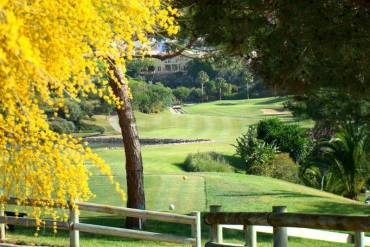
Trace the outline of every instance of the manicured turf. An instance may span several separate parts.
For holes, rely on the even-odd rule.
[[[255,123],[262,119],[272,117],[271,115],[264,115],[261,110],[264,109],[282,109],[284,98],[264,98],[260,99],[223,101],[220,101],[201,104],[188,105],[184,106],[185,114],[176,114],[172,113],[168,110],[158,114],[150,114],[136,113],[136,117],[140,136],[143,138],[174,138],[195,139],[200,138],[211,139],[216,141],[232,143],[237,136],[246,129],[248,125]],[[286,121],[292,122],[294,120],[290,114],[277,116]],[[308,120],[299,124],[306,126],[313,125]],[[99,122],[104,120],[104,117],[98,117]],[[112,133],[108,126],[107,128],[108,132]]]
[[[174,114],[167,111],[162,113],[149,115],[137,113],[136,115],[141,137],[166,138],[184,138],[188,139],[205,138],[211,139],[215,142],[194,144],[143,146],[142,151],[144,163],[146,200],[148,209],[163,211],[169,211],[168,204],[174,204],[176,213],[189,213],[193,211],[207,211],[210,204],[220,204],[226,211],[270,211],[273,205],[287,205],[290,212],[309,212],[351,214],[370,214],[370,208],[358,203],[334,195],[298,185],[271,178],[247,175],[240,173],[187,173],[181,169],[181,164],[189,153],[212,151],[220,153],[230,160],[234,160],[234,149],[231,145],[234,141],[249,125],[267,117],[261,113],[261,109],[280,109],[282,103],[280,99],[269,98],[265,99],[216,102],[185,106],[186,115]],[[114,205],[124,205],[113,187],[104,176],[100,176],[98,172],[91,168],[93,175],[90,180],[90,185],[96,196],[92,201],[98,203]],[[94,236],[82,233],[81,246],[127,246],[131,247],[152,246],[179,246],[170,244],[122,239],[112,237]],[[68,244],[67,233],[60,232],[55,236],[47,230],[38,238],[33,237],[34,229],[19,229],[15,232],[9,234],[10,239],[21,240],[28,242],[49,243],[63,245]],[[122,148],[115,149],[99,147],[94,150],[111,166],[116,179],[125,187],[124,160],[124,153]],[[188,226],[151,222],[147,222],[146,230],[173,233],[181,235],[189,235],[191,230]],[[91,222],[113,226],[123,226],[123,220],[119,217],[88,213],[83,213],[81,221],[86,222]],[[318,241],[313,241],[291,238],[288,246],[300,247],[307,246],[329,247],[336,246],[351,246],[340,244],[334,244]],[[118,133],[110,126],[106,117],[97,115],[95,123],[105,127],[109,135]],[[271,235],[259,235],[258,246],[271,246]],[[242,233],[226,232],[226,240],[232,242],[242,239]],[[203,225],[203,240],[208,239],[208,228]],[[283,116],[284,120],[292,122],[293,118],[289,116]],[[310,127],[310,121],[299,124]]]

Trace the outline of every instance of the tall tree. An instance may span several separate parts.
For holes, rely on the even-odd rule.
[[[135,119],[127,88],[128,88],[128,85],[121,69],[112,58],[106,58],[109,64],[109,68],[113,73],[109,79],[109,84],[113,91],[114,95],[124,102],[124,107],[116,107],[120,127],[124,145],[126,162],[127,201],[127,207],[141,209],[145,209],[145,197],[144,190],[143,169],[143,165],[141,153],[141,148]],[[142,228],[142,220],[137,218],[132,218],[130,217],[126,219],[126,226],[130,228]]]
[[[256,73],[263,78],[264,82],[272,86],[276,85],[278,89],[284,89],[294,93],[306,93],[319,88],[336,88],[349,93],[357,97],[367,97],[370,92],[370,59],[368,55],[370,51],[370,11],[367,1],[347,0],[330,1],[332,0],[300,1],[279,0],[273,1],[229,0],[225,8],[225,1],[196,0],[180,0],[175,3],[185,11],[182,23],[182,32],[190,32],[202,38],[208,46],[219,47],[231,54],[239,56],[248,61]]]
[[[0,81],[0,157],[0,169],[2,173],[0,183],[0,202],[4,203],[8,197],[15,196],[23,200],[27,198],[45,199],[50,203],[66,203],[67,199],[88,200],[93,195],[88,185],[89,172],[85,166],[86,162],[91,162],[113,181],[109,166],[86,146],[72,135],[61,135],[54,132],[49,128],[43,106],[56,112],[65,108],[65,97],[76,100],[89,94],[96,94],[111,104],[115,104],[118,109],[128,109],[123,114],[129,120],[122,125],[130,125],[130,105],[127,99],[127,86],[118,75],[117,69],[124,66],[125,60],[131,58],[137,43],[147,43],[147,35],[164,29],[169,34],[177,33],[178,28],[174,23],[175,10],[169,7],[165,7],[158,1],[139,1],[135,0],[125,1],[94,0],[78,1],[25,1],[12,0],[0,2]],[[107,74],[111,76],[109,81],[103,80],[95,84],[91,78],[101,77],[101,67],[107,68]],[[132,135],[130,145],[136,146],[137,135]],[[112,92],[115,86],[123,89],[120,94]],[[115,61],[114,68],[107,58],[108,56]],[[133,161],[139,156],[135,153],[131,153]],[[35,211],[33,216],[39,216],[40,211]],[[138,183],[139,190],[132,186],[133,191],[141,191]]]
[[[251,87],[254,80],[253,74],[250,71],[246,70],[243,74],[244,74],[244,80],[246,84],[247,95],[247,99],[250,99],[250,87]]]
[[[227,85],[227,81],[222,77],[218,77],[216,78],[216,82],[219,92],[219,99],[221,102],[222,98],[222,95],[223,91]]]

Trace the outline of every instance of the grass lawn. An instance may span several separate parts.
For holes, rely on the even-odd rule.
[[[231,159],[235,149],[231,145],[234,141],[248,126],[267,116],[263,115],[261,109],[281,109],[281,99],[271,98],[253,100],[227,101],[190,105],[184,107],[187,114],[173,114],[168,111],[158,114],[136,114],[141,138],[184,138],[188,139],[207,138],[215,142],[192,144],[143,146],[142,151],[144,163],[146,200],[148,209],[162,211],[168,211],[169,204],[175,204],[174,212],[185,214],[195,211],[208,211],[209,205],[220,204],[225,211],[270,211],[273,205],[287,205],[290,212],[308,212],[370,215],[370,207],[343,198],[332,194],[323,192],[300,185],[294,184],[271,178],[254,176],[238,173],[188,173],[182,170],[181,164],[189,153],[212,151],[220,153]],[[96,196],[92,201],[98,203],[122,206],[126,203],[121,201],[118,195],[105,177],[100,175],[95,169],[90,168],[93,174],[90,180],[90,185]],[[81,246],[179,246],[171,244],[98,236],[81,233]],[[55,235],[46,230],[37,238],[33,237],[34,229],[26,229],[19,228],[14,232],[9,233],[9,239],[35,243],[45,243],[57,245],[68,245],[68,233],[62,232]],[[110,165],[117,180],[125,187],[124,160],[124,153],[122,148],[114,149],[99,147],[94,150]],[[190,227],[178,225],[148,221],[145,228],[150,231],[165,232],[183,235],[190,235]],[[91,213],[82,213],[81,221],[114,226],[124,226],[123,218]],[[292,238],[289,241],[289,246],[299,247],[308,246],[328,247],[337,246],[352,246],[343,244],[336,244]],[[97,116],[94,123],[105,127],[109,135],[118,134],[109,124],[107,118],[102,116]],[[241,233],[227,231],[225,235],[228,242],[234,242],[243,238]],[[258,239],[258,246],[271,246],[271,236],[259,234]],[[203,226],[203,239],[208,240],[208,227]],[[282,118],[292,123],[293,118],[288,114]],[[312,126],[312,122],[301,122],[303,126]]]

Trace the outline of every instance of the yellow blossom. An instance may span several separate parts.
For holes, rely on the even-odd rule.
[[[166,7],[157,0],[65,0],[61,1],[51,0],[26,1],[21,0],[0,1],[0,172],[0,203],[12,196],[19,197],[19,205],[27,198],[37,198],[44,207],[43,210],[33,207],[32,216],[38,217],[42,214],[54,211],[47,206],[59,203],[66,206],[67,199],[83,201],[89,200],[93,195],[88,185],[89,172],[85,166],[87,162],[101,169],[102,174],[112,177],[109,166],[85,145],[71,135],[60,135],[50,130],[47,117],[42,107],[47,105],[55,111],[65,108],[64,98],[78,99],[81,95],[96,94],[107,101],[122,107],[122,102],[115,96],[105,80],[95,85],[92,79],[102,77],[102,72],[99,64],[106,68],[105,60],[97,53],[110,56],[119,61],[119,66],[124,66],[125,60],[135,54],[135,43],[143,44],[148,41],[148,35],[164,28],[170,34],[176,33],[178,28],[174,19],[178,14],[176,10]],[[42,225],[43,221],[37,221],[38,226]],[[122,191],[118,185],[117,190]]]

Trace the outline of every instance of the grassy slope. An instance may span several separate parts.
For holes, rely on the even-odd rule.
[[[200,151],[215,151],[231,156],[234,150],[231,144],[234,140],[249,124],[254,123],[264,117],[259,109],[266,108],[279,108],[281,103],[277,100],[272,98],[246,101],[228,101],[186,106],[187,115],[176,115],[166,112],[156,115],[137,114],[141,137],[198,138],[209,138],[216,141],[210,144],[198,144],[151,146],[143,146],[143,156],[145,168],[145,186],[148,209],[168,211],[168,204],[173,203],[176,207],[175,212],[182,213],[188,213],[195,210],[205,211],[212,204],[221,204],[226,211],[270,211],[272,205],[287,205],[290,211],[357,214],[370,214],[369,208],[337,196],[301,186],[270,178],[253,176],[243,174],[191,173],[185,173],[179,165],[185,158],[188,153]],[[90,181],[91,186],[96,194],[95,202],[116,205],[123,205],[116,193],[105,177],[99,175],[92,167],[93,176]],[[151,242],[124,240],[116,238],[93,236],[82,234],[82,246],[167,246],[167,244]],[[123,150],[99,148],[95,151],[110,164],[117,180],[124,183],[123,160]],[[44,236],[36,240],[32,237],[33,231],[28,229],[9,234],[13,239],[61,244],[67,244],[67,236],[63,233],[53,236],[46,232]],[[105,216],[85,213],[82,221],[109,225],[122,226],[124,222],[118,217]],[[189,233],[189,227],[176,226],[168,224],[148,222],[147,226],[148,230],[171,232],[182,234]],[[289,246],[339,246],[334,244],[298,239],[292,239]],[[271,246],[271,237],[262,234],[259,238],[259,246]],[[98,117],[96,122],[106,127],[110,134],[116,133],[110,127],[104,117]],[[235,234],[227,234],[232,241],[240,237]],[[204,239],[207,239],[207,228],[203,227]],[[286,121],[291,121],[292,117],[285,117]]]

